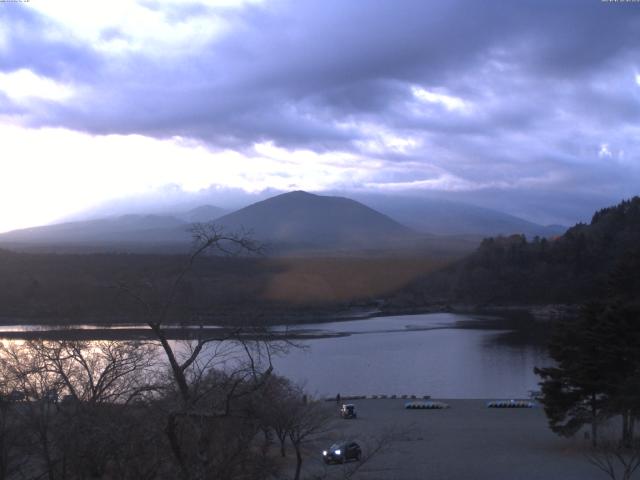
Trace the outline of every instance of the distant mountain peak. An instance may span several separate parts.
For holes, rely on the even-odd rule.
[[[415,236],[415,232],[383,214],[354,200],[342,197],[318,195],[299,190],[278,195],[251,205],[218,219],[217,222],[223,225],[230,231],[241,229],[251,230],[259,240],[275,243],[318,248],[355,248],[382,245],[406,240]]]
[[[287,192],[280,195],[278,196],[313,196],[317,197],[321,195],[319,195],[310,193],[303,190],[294,190],[296,191]]]
[[[296,199],[321,199],[326,198],[329,196],[315,194],[301,190],[296,190],[294,191],[286,192],[267,199],[262,201],[276,200],[281,199],[279,200]]]
[[[208,204],[204,204],[181,213],[175,215],[185,221],[192,223],[204,223],[213,221],[227,213],[224,209]]]

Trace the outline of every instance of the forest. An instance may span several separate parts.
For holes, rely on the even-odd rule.
[[[640,291],[640,197],[634,197],[617,205],[597,211],[589,224],[577,224],[561,236],[549,239],[537,237],[529,240],[522,235],[486,238],[474,253],[435,272],[430,273],[412,282],[389,301],[393,306],[424,306],[433,303],[461,303],[473,305],[581,304],[606,293],[611,275],[625,278],[624,287],[630,291]]]

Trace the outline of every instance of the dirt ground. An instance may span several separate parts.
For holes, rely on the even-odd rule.
[[[372,480],[476,480],[481,479],[504,480],[574,480],[607,479],[604,474],[588,463],[584,455],[589,443],[582,437],[571,439],[560,438],[550,431],[542,408],[522,409],[488,409],[485,400],[443,400],[451,406],[445,410],[405,410],[405,400],[354,400],[358,410],[358,418],[354,420],[342,420],[337,415],[329,434],[308,446],[308,456],[303,467],[304,478],[322,478],[333,479],[346,478],[345,474],[356,468],[357,463],[325,466],[321,460],[321,451],[337,439],[356,440],[362,445],[365,460],[353,478]],[[327,408],[335,409],[335,403],[327,402]],[[371,456],[372,451],[381,444],[381,448]]]

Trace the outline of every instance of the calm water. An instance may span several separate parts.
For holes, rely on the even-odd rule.
[[[537,390],[537,379],[533,372],[534,366],[544,366],[550,363],[536,331],[526,327],[532,323],[495,318],[443,313],[381,317],[362,320],[300,325],[287,328],[299,332],[335,335],[327,338],[316,338],[298,342],[303,348],[293,349],[287,354],[273,359],[276,372],[304,386],[311,394],[329,396],[354,394],[361,395],[391,394],[430,395],[435,398],[509,398],[526,396],[529,390]],[[235,364],[234,355],[244,355],[242,350],[236,351],[215,343],[201,353],[222,360],[216,365]],[[0,330],[10,332],[56,330],[52,326],[2,326]],[[97,329],[94,324],[73,327],[83,330]],[[106,329],[113,330],[133,327],[115,325]],[[137,328],[147,328],[141,324]]]
[[[349,336],[303,341],[304,349],[296,349],[274,361],[276,371],[304,385],[309,392],[321,395],[352,394],[413,394],[444,398],[465,398],[522,397],[527,395],[528,390],[536,390],[538,380],[533,371],[534,366],[549,365],[549,360],[542,345],[527,341],[504,330],[504,322],[492,322],[486,318],[449,314],[425,314],[421,315],[382,317],[364,320],[307,325],[299,329],[332,332],[348,332]]]

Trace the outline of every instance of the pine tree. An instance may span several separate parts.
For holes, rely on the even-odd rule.
[[[567,321],[557,328],[550,345],[550,354],[558,366],[535,369],[536,374],[542,378],[541,386],[543,395],[542,402],[552,431],[563,436],[572,436],[587,424],[591,425],[593,446],[597,445],[597,426],[608,414],[608,386],[609,374],[607,366],[602,360],[604,349],[596,331],[598,306],[592,305],[585,308],[583,314],[579,319]]]
[[[543,403],[552,431],[564,436],[571,436],[586,424],[591,424],[593,445],[597,445],[597,425],[604,419],[615,416],[622,417],[622,445],[632,445],[635,421],[640,415],[640,310],[636,304],[623,302],[619,295],[608,303],[599,305],[593,304],[585,308],[580,318],[563,324],[555,334],[550,346],[550,355],[558,363],[555,367],[536,369],[536,373],[542,377]]]

